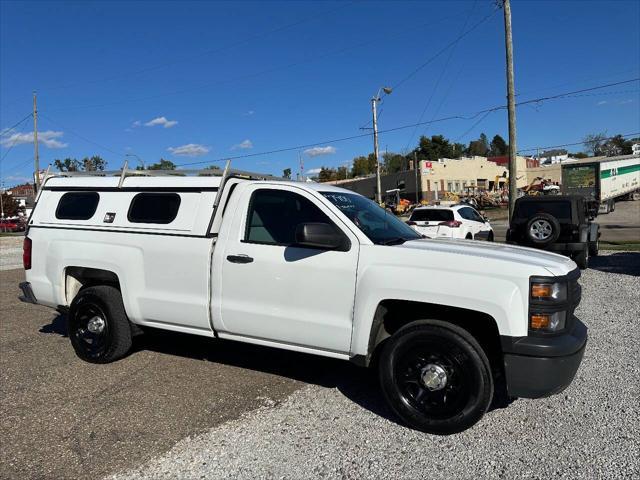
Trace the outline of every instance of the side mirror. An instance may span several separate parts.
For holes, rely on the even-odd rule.
[[[347,251],[350,247],[349,241],[342,232],[332,225],[325,223],[303,223],[297,225],[295,233],[296,245],[303,247],[331,250]]]

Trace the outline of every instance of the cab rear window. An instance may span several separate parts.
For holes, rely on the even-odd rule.
[[[56,219],[67,220],[87,220],[93,217],[96,211],[99,201],[99,194],[95,192],[66,192],[60,199],[55,213]]]
[[[450,210],[427,209],[423,210],[415,210],[410,217],[410,221],[449,221],[454,220],[454,213]]]

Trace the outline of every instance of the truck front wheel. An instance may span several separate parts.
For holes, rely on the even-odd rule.
[[[93,363],[108,363],[116,360],[127,354],[132,344],[131,326],[125,312],[120,291],[114,287],[102,285],[82,289],[73,300],[69,310],[68,323],[68,332],[73,347],[77,355],[83,360]]]
[[[382,391],[391,408],[410,427],[429,433],[443,435],[457,433],[470,427],[480,420],[489,407],[493,396],[493,382],[489,361],[477,341],[465,330],[449,323],[436,320],[424,320],[409,324],[397,331],[384,345],[379,364]]]

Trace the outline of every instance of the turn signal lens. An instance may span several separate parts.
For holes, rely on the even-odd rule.
[[[550,321],[550,315],[544,314],[532,314],[531,317],[530,324],[532,329],[545,329],[549,327]]]
[[[540,300],[559,301],[559,302],[566,301],[567,297],[567,284],[565,283],[555,282],[557,283],[531,283],[531,290],[530,294],[532,299]]]
[[[531,290],[531,296],[538,298],[551,298],[553,291],[551,284],[533,284]]]
[[[530,317],[530,328],[533,330],[540,330],[550,332],[555,332],[565,329],[566,311],[561,311],[547,314],[545,313],[533,313]]]

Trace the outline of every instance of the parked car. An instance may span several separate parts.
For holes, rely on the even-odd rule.
[[[599,225],[592,221],[597,214],[598,206],[593,202],[587,202],[582,195],[568,195],[566,196],[540,197],[523,197],[516,200],[514,212],[507,234],[507,242],[552,251],[571,257],[581,269],[587,268],[589,256],[597,256],[599,249]]]
[[[456,433],[476,424],[488,409],[494,395],[533,398],[559,393],[570,384],[581,362],[587,339],[587,328],[573,314],[580,300],[579,271],[570,259],[538,250],[480,242],[469,243],[429,240],[373,202],[356,193],[322,183],[289,182],[226,169],[224,174],[169,176],[165,172],[150,171],[141,176],[119,172],[100,172],[100,176],[66,174],[45,180],[25,237],[23,254],[26,282],[20,284],[24,301],[45,305],[67,314],[68,335],[78,357],[92,363],[108,363],[123,357],[131,350],[132,337],[148,327],[256,344],[340,359],[378,368],[382,391],[391,409],[411,427],[436,434]]]
[[[0,232],[17,232],[21,230],[20,226],[17,220],[4,219],[0,219]]]
[[[479,239],[493,241],[494,233],[489,221],[485,218],[475,209],[468,205],[455,205],[451,206],[426,206],[416,208],[412,213],[407,223],[418,232],[429,238]]]

